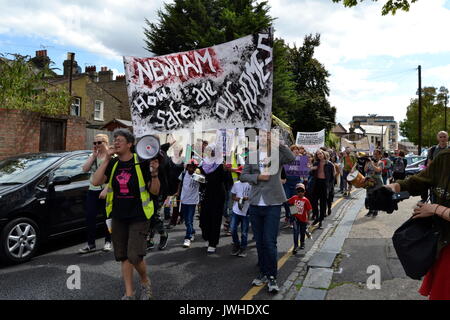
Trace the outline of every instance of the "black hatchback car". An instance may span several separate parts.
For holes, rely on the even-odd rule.
[[[91,151],[83,151],[25,154],[12,157],[0,161],[0,259],[10,263],[22,263],[33,257],[41,243],[49,239],[85,229],[85,200],[89,184],[89,173],[82,172],[82,166],[88,158]]]

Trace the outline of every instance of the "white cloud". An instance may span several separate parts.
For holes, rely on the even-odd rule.
[[[58,0],[34,1],[18,1],[0,0],[0,33],[6,33],[21,36],[36,36],[48,39],[58,44],[76,47],[94,53],[112,56],[129,55],[146,55],[150,54],[144,49],[143,34],[144,18],[152,19],[156,17],[156,10],[160,8],[163,0],[141,1],[136,0],[122,1],[115,0],[93,1],[62,1]]]

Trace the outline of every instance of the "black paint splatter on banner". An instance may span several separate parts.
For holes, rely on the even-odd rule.
[[[197,125],[201,124],[203,130],[218,129],[232,129],[250,127],[270,129],[272,100],[273,55],[272,56],[273,40],[271,32],[262,32],[209,48],[149,58],[124,57],[129,97],[134,129],[138,136],[149,134],[173,132],[180,130],[192,130]]]

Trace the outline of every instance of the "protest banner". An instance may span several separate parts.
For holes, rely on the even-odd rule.
[[[302,177],[304,178],[309,176],[310,169],[308,166],[309,161],[309,157],[306,155],[302,156],[296,156],[296,159],[292,162],[290,164],[284,165],[285,172],[287,176],[291,176]]]
[[[270,129],[272,105],[273,59],[272,51],[273,45],[272,31],[267,31],[248,36],[226,43],[207,48],[149,58],[124,57],[126,79],[134,132],[138,138],[144,135],[182,131],[192,131],[199,126],[202,130],[231,129],[248,127]]]
[[[297,132],[296,143],[298,145],[304,146],[305,150],[311,153],[313,153],[321,147],[325,146],[325,129],[322,130],[318,132]]]

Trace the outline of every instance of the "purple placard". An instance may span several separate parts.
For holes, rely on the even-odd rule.
[[[291,163],[287,165],[283,165],[287,176],[291,176],[306,177],[309,175],[310,170],[308,166],[309,159],[308,156],[297,156],[295,160]]]

